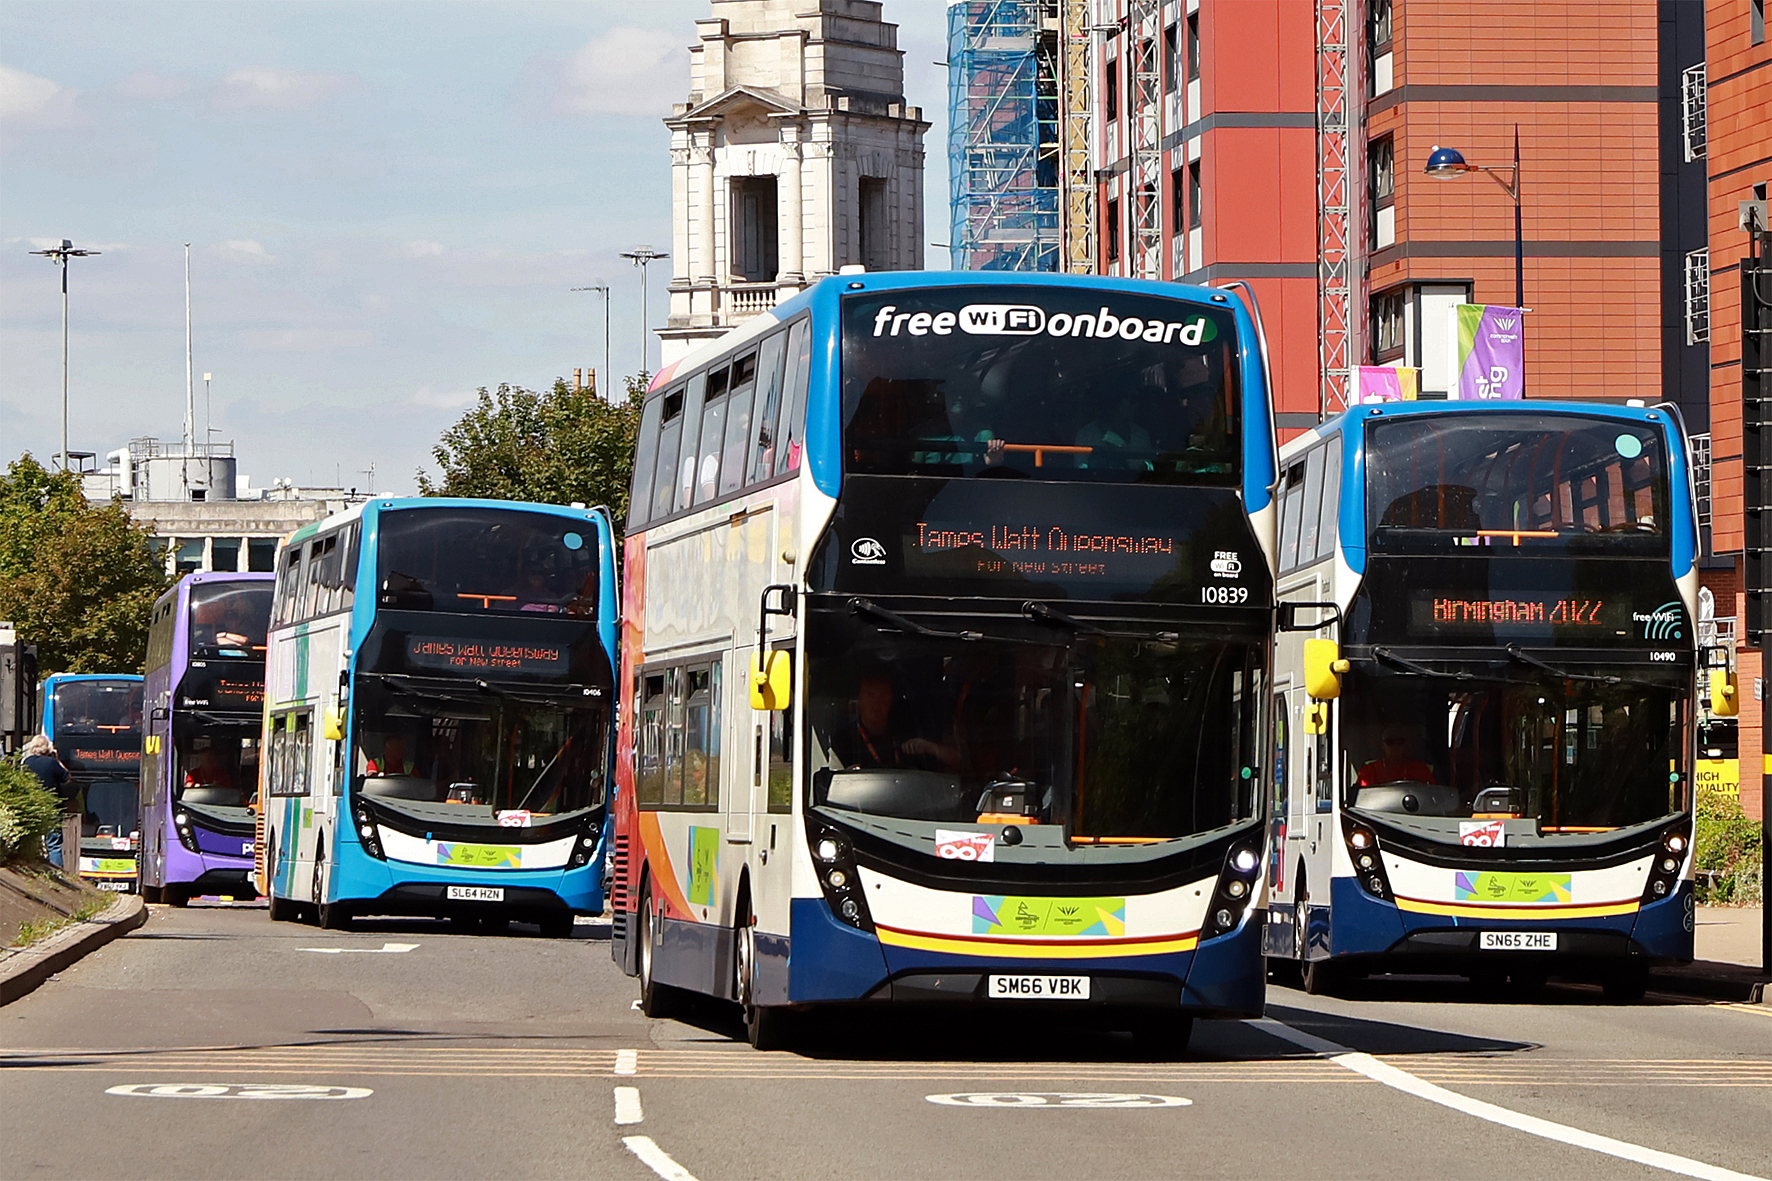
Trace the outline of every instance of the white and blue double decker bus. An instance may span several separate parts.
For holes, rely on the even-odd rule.
[[[1260,1014],[1265,985],[1259,949],[1265,726],[1271,644],[1276,451],[1260,328],[1239,295],[1208,288],[1074,276],[897,273],[835,275],[659,373],[643,410],[626,543],[616,838],[612,851],[613,952],[654,1014],[688,991],[739,1001],[754,1044],[778,1042],[806,1008],[900,1004],[993,1006],[1008,1014],[1137,1029],[1169,1048],[1185,1044],[1194,1016]]]
[[[1391,403],[1356,407],[1286,445],[1280,494],[1280,618],[1303,630],[1282,633],[1277,650],[1268,954],[1295,962],[1311,992],[1356,974],[1399,972],[1466,974],[1486,987],[1531,990],[1552,974],[1598,981],[1614,1000],[1641,996],[1651,964],[1692,958],[1691,848],[1693,825],[1698,535],[1683,431],[1663,409],[1516,401]],[[1718,669],[1713,710],[1733,714],[1732,674]]]
[[[259,875],[275,919],[310,914],[324,927],[367,914],[440,916],[476,931],[533,921],[549,936],[569,936],[575,915],[600,913],[612,751],[616,602],[611,525],[606,510],[485,500],[422,498],[373,500],[293,533],[279,552],[266,687]]]

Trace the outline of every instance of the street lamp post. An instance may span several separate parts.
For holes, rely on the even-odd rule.
[[[61,268],[62,344],[62,404],[61,461],[62,470],[69,470],[68,406],[68,341],[69,335],[68,260],[75,257],[87,257],[97,255],[103,252],[74,248],[70,240],[63,239],[59,247],[29,252],[34,255],[48,257]]]
[[[1475,172],[1487,174],[1509,195],[1515,206],[1516,307],[1524,307],[1522,212],[1520,194],[1520,160],[1518,127],[1516,123],[1514,130],[1513,159],[1509,179],[1504,181],[1498,174],[1501,169],[1468,164],[1457,149],[1434,146],[1424,170],[1426,175],[1438,179],[1448,179]]]
[[[605,311],[604,322],[605,363],[603,379],[604,385],[603,396],[605,400],[612,400],[613,376],[610,366],[610,287],[605,284],[573,288],[572,291],[600,293],[603,298]]]
[[[648,312],[647,283],[647,266],[651,261],[669,258],[668,253],[653,251],[650,246],[642,245],[629,252],[621,252],[619,256],[631,260],[641,271],[641,317],[640,330],[642,347],[641,352],[641,377],[649,376],[648,361],[647,327],[646,323]]]

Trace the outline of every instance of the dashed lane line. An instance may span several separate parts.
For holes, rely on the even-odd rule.
[[[643,1111],[638,1088],[630,1086],[614,1087],[614,1122],[618,1125],[636,1125],[643,1122]]]
[[[613,1067],[613,1073],[617,1075],[633,1075],[637,1072],[638,1051],[633,1049],[617,1050]]]
[[[1260,1018],[1246,1023],[1313,1052],[1328,1056],[1328,1061],[1398,1090],[1466,1114],[1532,1135],[1706,1181],[1768,1181],[1762,1178],[1593,1133],[1515,1111],[1453,1092],[1390,1064],[1270,1018]]]
[[[623,1138],[623,1145],[665,1181],[697,1181],[694,1176],[647,1136],[629,1136]]]

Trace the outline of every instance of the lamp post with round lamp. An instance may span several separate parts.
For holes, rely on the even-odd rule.
[[[1511,167],[1494,168],[1469,164],[1457,149],[1434,145],[1424,170],[1427,176],[1437,179],[1449,179],[1476,172],[1488,174],[1512,199],[1515,207],[1515,219],[1516,307],[1524,308],[1523,248],[1522,215],[1520,193],[1520,162],[1518,125],[1514,128],[1513,163]],[[1509,178],[1504,181],[1498,173],[1504,169],[1510,173]]]

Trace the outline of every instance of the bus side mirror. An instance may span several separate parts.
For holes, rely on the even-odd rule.
[[[324,716],[323,730],[325,739],[331,741],[343,741],[344,737],[343,719],[338,712],[328,710]]]
[[[750,698],[752,709],[760,711],[778,711],[787,709],[791,702],[791,654],[784,649],[757,654],[752,658],[750,676]]]
[[[1319,701],[1333,700],[1339,696],[1341,689],[1340,674],[1348,670],[1350,662],[1340,657],[1338,642],[1324,638],[1312,638],[1304,641],[1304,681],[1309,698]]]
[[[1736,674],[1732,671],[1724,669],[1712,669],[1709,673],[1709,708],[1713,715],[1724,717],[1735,717],[1739,711],[1738,686]]]

